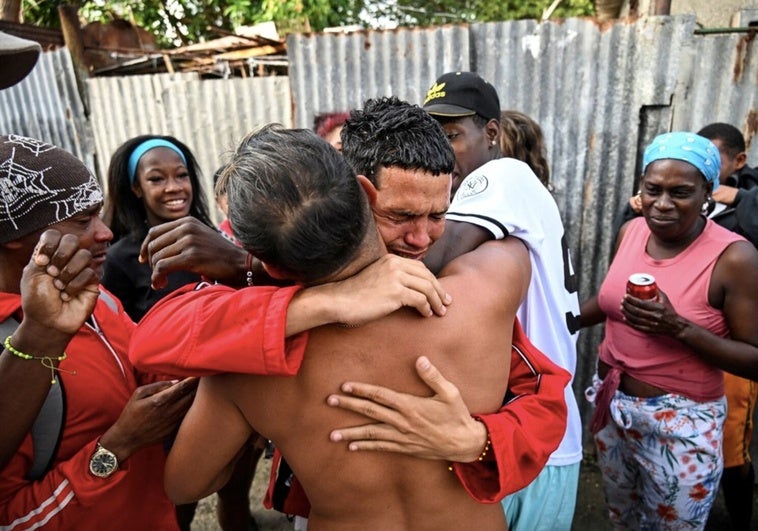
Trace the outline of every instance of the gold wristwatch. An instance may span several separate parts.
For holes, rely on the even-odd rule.
[[[117,470],[119,465],[118,460],[115,454],[105,448],[98,442],[96,446],[96,451],[91,457],[89,464],[89,472],[95,476],[102,478],[106,478],[112,475]]]

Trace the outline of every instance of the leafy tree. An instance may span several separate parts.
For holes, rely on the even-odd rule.
[[[498,1],[486,0],[430,0],[424,1],[402,0],[386,0],[371,3],[371,8],[376,16],[395,21],[401,26],[424,26],[463,22],[484,22],[525,19],[541,19],[545,10],[551,6],[554,0],[502,0]],[[594,0],[562,0],[552,14],[552,18],[563,18],[594,15]]]
[[[162,46],[173,46],[199,42],[233,31],[238,26],[270,21],[307,20],[312,31],[320,31],[327,27],[356,24],[368,26],[387,25],[396,26],[424,26],[462,22],[480,22],[541,17],[544,10],[551,4],[553,0],[502,0],[497,2],[490,0],[427,0],[421,1],[399,0],[143,0],[82,0],[78,2],[80,16],[84,22],[107,22],[117,17],[128,20],[155,34]],[[57,10],[58,2],[47,0],[22,0],[22,15],[25,22],[52,28],[60,27]],[[593,14],[593,0],[562,0],[553,14],[554,18]]]

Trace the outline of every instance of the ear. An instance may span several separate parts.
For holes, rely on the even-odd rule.
[[[372,208],[376,201],[378,192],[376,188],[372,182],[368,178],[363,175],[357,175],[358,182],[361,186],[366,194],[369,204]]]
[[[735,170],[739,171],[740,170],[746,165],[747,155],[747,153],[743,151],[736,155],[734,159],[735,166]]]
[[[714,186],[712,182],[708,181],[706,181],[705,192],[705,201],[709,201],[708,200],[712,195]]]
[[[491,119],[485,126],[485,133],[490,147],[499,147],[500,123],[496,119]]]
[[[132,191],[135,195],[135,196],[139,198],[143,198],[143,192],[137,180],[135,180],[131,187]]]

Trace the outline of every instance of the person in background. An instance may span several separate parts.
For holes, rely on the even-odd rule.
[[[541,127],[532,118],[525,114],[514,110],[504,110],[500,116],[500,145],[502,156],[506,158],[512,158],[526,163],[532,170],[544,186],[552,193],[552,187],[550,180],[550,169],[547,159],[547,152]]]
[[[596,404],[590,427],[594,436],[611,521],[616,528],[704,529],[723,469],[722,439],[726,408],[723,370],[751,379],[758,379],[758,328],[754,327],[758,306],[758,284],[743,279],[758,277],[758,252],[748,241],[704,216],[712,191],[718,188],[721,161],[717,147],[706,138],[686,131],[658,135],[644,151],[641,199],[643,217],[631,220],[621,230],[612,262],[598,294],[582,303],[581,322],[583,327],[605,321],[605,337],[599,348],[596,377],[585,395]],[[658,288],[657,297],[644,300],[626,293],[627,279],[636,272],[654,276]]]
[[[216,226],[222,235],[239,247],[239,245],[233,233],[228,217],[228,201],[227,190],[218,188],[218,182],[220,177],[226,168],[226,164],[217,169],[213,176],[214,194],[216,205],[223,215],[223,220]]]
[[[323,400],[347,379],[361,377],[418,391],[424,388],[412,369],[420,353],[428,356],[450,372],[470,406],[480,411],[497,411],[506,389],[515,312],[525,292],[529,277],[528,256],[518,241],[490,243],[448,265],[440,277],[457,299],[443,320],[421,320],[405,310],[351,330],[336,325],[313,330],[304,362],[296,377],[277,378],[227,374],[205,378],[192,409],[181,429],[166,468],[166,490],[177,502],[201,497],[223,482],[231,462],[254,425],[272,439],[302,483],[311,502],[309,529],[417,529],[464,528],[505,530],[505,518],[497,505],[477,503],[449,471],[447,462],[387,454],[351,453],[346,444],[331,444],[327,435],[333,424],[355,416],[329,407]],[[230,218],[243,246],[262,261],[271,275],[292,278],[309,285],[349,277],[387,253],[369,205],[377,202],[376,189],[366,176],[356,176],[345,159],[312,132],[267,126],[242,142],[225,176],[229,178]],[[424,206],[435,208],[437,196],[447,204],[453,157],[440,130],[433,143],[420,137],[406,146],[395,166],[382,170],[382,178],[423,183],[423,187],[442,191],[423,200]],[[485,443],[471,460],[488,459],[489,445]],[[476,342],[457,333],[462,328],[475,332]],[[382,142],[394,146],[394,137],[389,131]],[[202,291],[175,298],[178,304],[188,295],[202,297]],[[408,337],[408,341],[385,341],[389,337]],[[399,113],[412,110],[411,106],[395,109]],[[400,159],[414,167],[400,166]],[[221,429],[227,436],[217,440]],[[311,247],[296,244],[309,241]],[[231,328],[227,334],[240,335]]]
[[[345,122],[350,116],[350,112],[334,112],[332,113],[327,113],[316,116],[313,129],[318,136],[325,139],[336,149],[341,152],[342,148],[341,132]]]
[[[163,491],[164,441],[177,425],[191,403],[196,381],[163,381],[135,371],[125,354],[134,326],[117,299],[98,285],[112,232],[98,217],[104,200],[96,179],[83,163],[65,150],[32,138],[10,135],[0,137],[0,183],[4,202],[0,214],[0,326],[3,330],[3,347],[0,363],[0,528],[10,530],[37,529],[71,530],[104,528],[128,531],[136,529],[178,530],[174,508]]]
[[[747,531],[751,528],[755,474],[749,451],[753,433],[753,419],[758,391],[758,382],[724,372],[725,392],[727,400],[727,416],[724,427],[724,470],[721,482],[727,509],[734,530]],[[698,134],[711,140],[719,150],[722,164],[719,180],[719,187],[713,192],[708,213],[708,217],[721,226],[745,237],[758,249],[758,170],[747,165],[746,145],[742,133],[734,126],[724,123],[712,123],[701,129]]]
[[[446,217],[450,226],[445,241],[468,241],[471,246],[480,238],[487,239],[513,237],[522,241],[529,251],[532,273],[526,299],[519,308],[518,316],[530,341],[554,362],[574,376],[576,368],[579,305],[576,282],[564,228],[557,205],[544,184],[548,175],[538,126],[522,114],[506,113],[507,121],[502,125],[499,97],[495,88],[474,72],[449,72],[439,77],[429,90],[423,108],[440,123],[448,136],[456,156],[453,192],[455,196]],[[544,469],[527,487],[505,498],[502,503],[511,530],[567,530],[571,528],[575,507],[582,450],[581,441],[581,420],[572,385],[563,389],[568,411],[567,426],[559,447],[552,453]],[[539,180],[528,164],[513,158],[502,158],[502,146],[533,163],[540,169],[545,181]],[[548,505],[543,501],[548,495],[552,501]],[[506,137],[505,131],[516,135]]]
[[[212,226],[197,164],[189,148],[171,136],[141,135],[125,142],[114,153],[108,169],[108,195],[104,216],[113,231],[116,243],[110,247],[104,270],[103,285],[119,298],[128,314],[136,323],[162,297],[180,287],[201,280],[197,274],[178,272],[169,276],[167,285],[158,291],[152,288],[150,266],[139,261],[140,246],[150,227],[191,215],[208,226]]]
[[[748,166],[745,141],[741,132],[735,127],[726,123],[712,123],[702,128],[697,134],[712,141],[719,151],[721,163],[718,188],[713,192],[707,211],[708,217],[721,226],[743,236],[758,249],[758,170]],[[753,419],[758,391],[758,383],[724,371],[727,416],[724,426],[724,470],[721,481],[725,502],[733,528],[737,530],[749,530],[752,519],[754,471],[749,450],[753,432]],[[641,202],[639,194],[631,198],[624,217],[626,221],[641,214]]]

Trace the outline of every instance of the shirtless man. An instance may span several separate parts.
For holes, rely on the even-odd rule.
[[[421,319],[403,310],[355,329],[331,325],[312,330],[302,366],[296,377],[286,378],[226,374],[204,378],[169,457],[166,472],[166,485],[170,498],[181,503],[208,495],[225,482],[238,452],[254,428],[275,442],[295,471],[311,502],[309,529],[432,529],[451,528],[506,529],[504,517],[498,505],[476,503],[466,492],[444,461],[427,460],[385,453],[350,452],[346,446],[329,442],[329,432],[335,424],[359,420],[358,415],[327,406],[325,398],[347,380],[361,379],[419,394],[429,391],[412,369],[419,354],[424,354],[456,384],[470,410],[497,412],[505,392],[510,363],[510,346],[515,313],[525,293],[531,272],[525,246],[516,240],[489,243],[451,263],[440,275],[444,287],[455,299],[444,320]],[[356,178],[343,158],[311,133],[267,127],[242,142],[227,174],[231,221],[245,247],[261,259],[270,274],[309,285],[349,277],[387,253],[371,214],[373,187],[363,175]],[[395,167],[391,170],[415,178],[438,179],[448,188],[451,182],[449,172],[435,177],[424,170]],[[304,238],[308,246],[290,245]],[[489,444],[480,449],[485,459]]]

